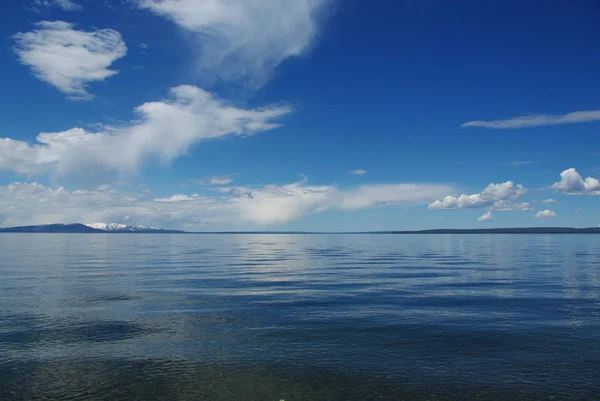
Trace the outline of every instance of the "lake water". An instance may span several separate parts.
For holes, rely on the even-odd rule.
[[[600,400],[600,236],[566,235],[130,235],[0,234],[0,400],[287,400]]]

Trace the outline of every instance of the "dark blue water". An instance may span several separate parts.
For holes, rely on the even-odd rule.
[[[540,400],[600,400],[600,236],[491,235],[87,235],[0,234],[0,400],[10,400]]]

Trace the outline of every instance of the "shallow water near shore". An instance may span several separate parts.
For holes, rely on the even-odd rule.
[[[600,400],[600,235],[182,235],[122,234],[116,235],[0,234],[0,400],[529,400]]]

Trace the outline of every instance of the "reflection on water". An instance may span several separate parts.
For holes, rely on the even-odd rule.
[[[600,399],[597,368],[600,364],[600,242],[595,236],[489,235],[65,235],[0,235],[0,399],[14,400],[360,400],[562,399],[577,400]]]

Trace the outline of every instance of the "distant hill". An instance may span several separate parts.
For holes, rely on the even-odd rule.
[[[528,227],[524,228],[501,228],[479,229],[438,229],[415,231],[398,231],[386,232],[392,234],[600,234],[600,227],[580,228],[558,227]]]
[[[4,228],[0,228],[0,232],[23,233],[99,233],[104,232],[87,226],[83,224],[51,224],[49,225],[23,226]]]

